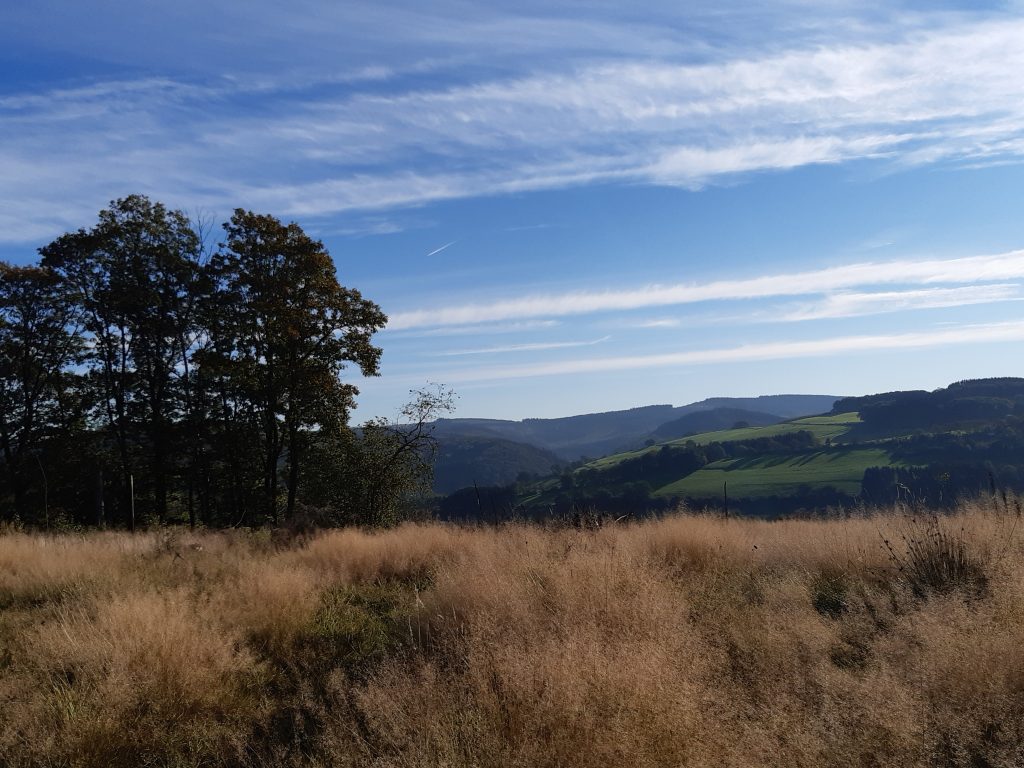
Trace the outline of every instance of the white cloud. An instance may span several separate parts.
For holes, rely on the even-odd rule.
[[[389,325],[393,329],[453,325],[542,317],[577,315],[606,311],[686,304],[705,301],[747,299],[820,294],[858,287],[901,283],[932,284],[976,283],[1024,278],[1024,250],[1001,254],[941,260],[933,259],[859,263],[804,272],[769,275],[745,279],[685,284],[643,286],[629,289],[526,296],[484,303],[476,303],[391,313]]]
[[[423,329],[414,329],[399,331],[392,335],[402,338],[412,338],[481,335],[520,333],[524,331],[531,331],[543,328],[557,327],[561,323],[556,320],[527,320],[521,322],[499,323],[489,323],[473,325],[447,326]],[[393,332],[392,327],[386,327],[384,332]]]
[[[644,329],[671,328],[679,327],[683,321],[677,318],[660,318],[656,319],[652,319],[639,321],[628,327]]]
[[[444,357],[517,352],[525,352],[572,348],[594,346],[610,340],[612,336],[605,336],[597,339],[585,341],[555,342],[545,342],[529,343],[481,348],[438,352],[435,356],[440,356]]]
[[[770,170],[784,170],[812,164],[832,164],[855,158],[891,156],[900,144],[915,139],[913,135],[874,135],[849,138],[829,136],[821,137],[797,137],[790,139],[739,144],[712,149],[689,147],[668,150],[645,170],[650,179],[662,183],[698,187],[723,174]]]
[[[1004,323],[963,326],[930,331],[883,335],[846,336],[821,339],[744,345],[735,347],[643,355],[591,358],[509,366],[478,367],[444,371],[445,381],[455,383],[659,368],[835,356],[868,352],[932,348],[952,345],[1024,341],[1024,321]]]
[[[387,61],[348,69],[372,74],[355,87],[337,85],[352,80],[327,71],[297,81],[294,73],[254,85],[251,78],[213,78],[188,83],[165,77],[103,82],[36,93],[9,92],[1,98],[0,210],[25,210],[0,220],[0,238],[10,241],[38,238],[41,233],[86,224],[77,214],[82,205],[93,211],[113,196],[140,190],[175,204],[222,210],[241,204],[291,216],[316,216],[407,207],[444,200],[617,181],[697,187],[734,174],[883,157],[904,165],[956,160],[967,165],[1024,160],[1024,19],[1007,17],[979,22],[963,16],[935,17],[949,24],[882,37],[886,31],[863,27],[826,46],[798,36],[789,50],[745,54],[694,63],[663,34],[657,46],[642,46],[641,25],[615,38],[612,24],[533,19],[497,12],[466,23],[481,33],[476,53],[485,58],[490,33],[495,54],[533,50],[516,47],[514,31],[531,30],[547,51],[556,50],[557,36],[583,30],[591,35],[586,57],[529,59],[529,74],[502,74],[467,82],[460,70],[458,84],[441,85],[442,71],[399,88],[373,79],[388,74]],[[431,32],[441,40],[461,33],[434,25]]]
[[[831,318],[843,318],[919,309],[945,308],[1006,301],[1024,301],[1018,284],[996,284],[994,285],[970,286],[870,293],[837,293],[817,302],[793,309],[776,317],[781,321],[801,321]]]

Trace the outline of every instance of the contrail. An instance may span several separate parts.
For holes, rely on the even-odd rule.
[[[458,241],[452,241],[426,254],[428,258],[441,252],[457,242]]]

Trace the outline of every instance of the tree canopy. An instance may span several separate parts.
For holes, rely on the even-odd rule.
[[[379,375],[381,350],[372,339],[388,320],[378,305],[340,282],[331,253],[297,224],[238,208],[224,225],[223,242],[209,249],[199,226],[184,214],[137,194],[111,202],[93,226],[64,234],[42,248],[38,265],[0,267],[0,518],[45,525],[52,521],[132,527],[138,522],[187,521],[194,525],[281,524],[312,505],[337,522],[384,522],[395,518],[393,493],[386,502],[375,479],[404,470],[410,494],[429,464],[431,441],[423,418],[445,407],[450,393],[418,394],[409,414],[421,416],[412,433],[378,420],[353,431],[348,422],[359,391],[347,374]]]

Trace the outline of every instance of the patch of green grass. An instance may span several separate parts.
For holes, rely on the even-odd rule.
[[[330,647],[333,652],[348,662],[359,662],[384,656],[402,640],[402,621],[409,613],[409,596],[395,585],[386,584],[338,588],[326,592],[312,622],[309,634]]]
[[[726,442],[771,437],[803,431],[810,431],[818,440],[830,439],[834,440],[849,431],[852,426],[861,422],[857,413],[847,413],[838,415],[809,417],[762,427],[753,427],[709,432],[675,440],[671,444],[685,444],[688,440],[700,444],[708,444],[714,442]]]
[[[715,442],[731,442],[778,436],[803,431],[809,431],[820,441],[839,439],[862,421],[856,411],[842,414],[806,417],[769,426],[724,430],[703,433],[673,440],[642,449],[608,456],[590,463],[586,468],[603,469],[615,465],[625,460],[638,457],[649,452],[658,450],[664,445],[684,445],[689,442],[705,445]]]
[[[748,458],[730,459],[715,462],[682,479],[658,489],[654,494],[662,496],[718,497],[722,495],[723,483],[727,482],[729,495],[734,498],[750,498],[796,494],[802,485],[813,489],[829,486],[850,494],[858,493],[865,468],[876,466],[886,466],[892,463],[888,452],[879,448],[839,448],[796,455],[767,455]]]

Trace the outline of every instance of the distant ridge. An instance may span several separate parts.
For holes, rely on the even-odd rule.
[[[443,443],[446,438],[491,438],[527,444],[553,453],[563,460],[573,461],[585,456],[596,457],[634,447],[650,437],[661,426],[694,412],[707,412],[725,408],[756,413],[759,419],[774,417],[780,420],[829,412],[839,397],[830,395],[783,394],[741,398],[716,397],[681,406],[659,404],[620,410],[548,419],[528,418],[520,421],[478,418],[440,419],[434,423],[436,437]]]
[[[843,398],[832,395],[778,394],[746,398],[715,397],[676,408],[677,415],[687,412],[699,410],[709,410],[715,408],[737,408],[767,413],[788,419],[830,412],[835,402]]]
[[[598,509],[617,515],[674,509],[680,504],[769,517],[870,504],[890,504],[906,500],[937,510],[978,494],[1001,501],[1004,510],[1010,510],[1010,493],[1024,493],[1024,378],[1005,377],[959,381],[933,391],[897,391],[836,399],[828,413],[821,410],[822,400],[795,395],[745,399],[713,398],[678,409],[690,412],[664,424],[640,444],[521,485],[514,503],[543,514],[569,514],[575,509]],[[722,405],[739,401],[782,410],[811,406],[817,413],[781,420],[766,411],[747,411]],[[759,425],[753,422],[758,416],[776,423]]]
[[[471,485],[481,487],[510,485],[524,475],[533,478],[553,473],[562,463],[558,456],[551,452],[529,444],[491,437],[459,437],[450,435],[440,441],[440,448],[434,467],[434,489],[437,493],[446,494]]]
[[[661,425],[651,433],[651,438],[657,441],[670,440],[700,433],[728,429],[740,426],[770,426],[785,419],[778,415],[738,408],[719,407],[706,410],[693,411]]]

